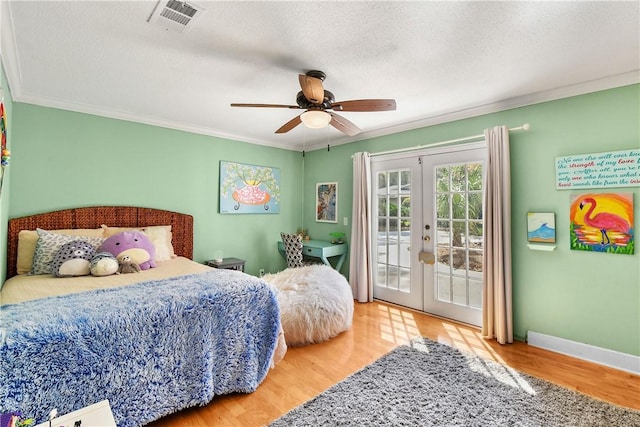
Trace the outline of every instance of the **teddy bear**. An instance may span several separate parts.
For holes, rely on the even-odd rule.
[[[119,262],[111,253],[107,252],[100,252],[93,257],[90,262],[90,271],[91,275],[96,276],[106,276],[118,273],[119,267]]]
[[[68,277],[90,275],[90,262],[96,253],[94,248],[89,242],[82,240],[74,240],[64,244],[58,249],[51,262],[51,271],[54,276],[59,277]]]
[[[132,262],[130,256],[125,255],[121,257],[119,263],[118,274],[137,273],[141,271],[141,267],[137,264]]]
[[[138,265],[141,270],[145,270],[156,267],[155,259],[156,251],[154,246],[150,239],[143,233],[138,231],[123,231],[107,238],[98,249],[98,252],[109,252],[121,262],[124,256],[129,256],[132,263]]]

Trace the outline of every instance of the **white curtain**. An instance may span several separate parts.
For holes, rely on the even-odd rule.
[[[495,338],[500,344],[513,343],[512,297],[511,228],[510,167],[509,134],[507,126],[498,126],[484,131],[488,152],[488,159],[487,176],[484,196],[485,208],[485,240],[483,272],[484,285],[482,302],[483,312],[482,333],[483,337],[491,339]]]
[[[352,223],[349,279],[354,298],[361,302],[373,302],[373,288],[371,254],[371,202],[370,198],[371,184],[370,154],[366,152],[358,152],[353,155],[353,196]]]

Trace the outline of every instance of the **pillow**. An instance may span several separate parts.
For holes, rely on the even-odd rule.
[[[17,274],[25,274],[31,271],[36,244],[38,239],[38,235],[36,230],[21,230],[18,235],[17,260]],[[70,229],[48,230],[49,232],[82,237],[102,237],[103,231],[101,227],[97,229]]]
[[[51,263],[56,253],[62,245],[78,239],[78,236],[56,233],[40,229],[36,229],[38,237],[33,258],[33,263],[29,274],[34,275],[47,274],[51,274]],[[86,241],[95,249],[99,247],[105,239],[102,237],[82,237]]]
[[[77,239],[64,244],[58,249],[51,262],[51,271],[54,276],[59,277],[64,277],[85,276],[90,274],[90,262],[96,253],[95,248],[87,241]]]
[[[172,236],[171,225],[167,226],[154,226],[144,227],[142,230],[145,235],[151,240],[156,250],[155,261],[159,262],[166,261],[176,257],[172,244]]]
[[[130,227],[111,227],[103,224],[102,227],[103,233],[103,237],[107,238],[124,231],[142,231],[151,241],[155,248],[156,252],[154,261],[159,262],[167,261],[176,257],[172,244],[172,225],[150,226],[140,228]]]
[[[107,238],[124,231],[142,231],[142,228],[138,227],[111,227],[104,224],[101,225],[102,235],[103,237]]]

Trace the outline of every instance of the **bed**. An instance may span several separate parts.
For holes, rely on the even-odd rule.
[[[253,392],[265,378],[269,369],[283,357],[286,350],[280,322],[280,313],[274,288],[262,280],[237,271],[214,269],[192,261],[193,243],[193,217],[185,214],[149,208],[111,206],[69,209],[8,220],[7,279],[0,292],[0,412],[18,410],[42,423],[53,408],[64,414],[108,398],[117,426],[140,426],[184,408],[205,405],[216,395],[237,392]],[[61,278],[43,274],[37,275],[19,274],[24,251],[26,230],[105,230],[105,226],[144,229],[170,227],[171,257],[157,263],[157,267],[134,274]]]

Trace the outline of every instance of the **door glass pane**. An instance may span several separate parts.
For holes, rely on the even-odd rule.
[[[465,247],[464,242],[466,227],[466,223],[462,221],[452,221],[452,246],[457,247]]]
[[[411,288],[411,285],[410,268],[400,268],[400,272],[399,289],[404,292],[410,292]]]
[[[467,282],[465,277],[452,276],[452,280],[453,296],[452,301],[454,304],[463,305],[467,306]]]
[[[450,213],[449,194],[438,194],[436,197],[436,215],[438,219],[442,218],[449,219],[450,217]]]
[[[387,193],[386,188],[387,190],[387,174],[384,172],[380,172],[382,173],[378,173],[378,180],[377,178],[378,184],[378,194],[385,194]]]
[[[407,170],[403,170],[402,172],[401,170],[401,179],[400,194],[410,194],[411,187],[410,184],[411,175],[411,171]]]
[[[388,268],[388,274],[387,287],[398,290],[399,288],[399,271],[398,267],[393,265],[389,265]]]
[[[471,220],[475,219],[478,220],[482,219],[482,193],[469,193],[468,196],[468,218]]]
[[[451,174],[450,178],[451,184],[451,191],[458,192],[466,190],[466,165],[456,165],[451,167]]]
[[[483,178],[482,171],[482,163],[469,163],[467,165],[468,181],[467,186],[469,191],[482,191],[482,183]]]
[[[462,193],[455,193],[451,195],[452,199],[452,203],[451,205],[452,211],[452,219],[466,219],[466,195]]]
[[[482,279],[480,276],[480,280],[476,280],[470,279],[469,282],[469,306],[480,309],[482,306]]]
[[[438,167],[435,169],[436,181],[436,186],[437,192],[449,192],[449,167]]]
[[[386,196],[382,197],[378,197],[378,217],[384,219],[387,215],[387,211],[388,201],[386,197]]]
[[[439,301],[450,302],[451,298],[450,275],[444,275],[438,274],[437,277],[437,287],[436,285],[437,293],[436,297]]]
[[[482,222],[470,221],[468,225],[469,236],[469,240],[468,245],[470,249],[483,250],[483,226]]]

